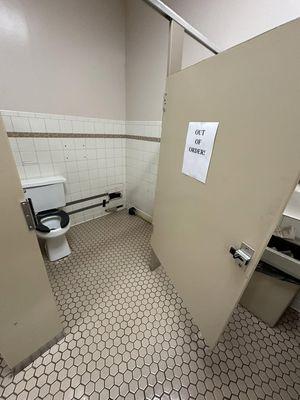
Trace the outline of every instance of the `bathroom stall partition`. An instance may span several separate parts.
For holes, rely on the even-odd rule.
[[[22,211],[21,204],[24,200],[24,195],[5,129],[0,117],[0,201],[2,213],[0,233],[0,353],[10,368],[18,369],[31,360],[31,357],[54,343],[62,334],[62,327],[36,236],[35,230],[30,230],[27,225],[25,217]]]
[[[300,34],[300,19],[288,23],[186,69],[169,76],[167,83],[167,98],[163,120],[160,156],[153,223],[154,229],[152,239],[153,254],[152,267],[163,264],[207,342],[212,347],[217,343],[232,313],[248,283],[299,179],[299,163],[300,145],[299,122],[300,86],[300,52],[296,39]]]

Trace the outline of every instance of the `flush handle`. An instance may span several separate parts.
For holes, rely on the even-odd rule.
[[[232,255],[235,261],[240,267],[245,266],[247,266],[250,262],[254,254],[254,250],[251,247],[244,243],[242,243],[240,247],[238,249],[232,246],[229,251]]]

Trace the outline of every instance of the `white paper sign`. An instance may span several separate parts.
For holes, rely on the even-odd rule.
[[[182,173],[183,173],[205,183],[211,158],[212,153],[219,122],[189,122],[185,147]]]

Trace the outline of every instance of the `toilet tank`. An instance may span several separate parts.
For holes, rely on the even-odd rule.
[[[35,213],[51,209],[58,208],[62,207],[66,205],[64,186],[65,178],[61,176],[54,176],[56,177],[37,178],[31,179],[21,180],[22,187],[24,191],[26,198],[31,198],[31,199]]]

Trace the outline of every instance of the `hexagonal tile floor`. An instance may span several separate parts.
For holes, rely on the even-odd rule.
[[[64,323],[65,337],[12,379],[4,362],[0,361],[0,398],[11,400],[53,399],[57,400],[86,399],[159,399],[163,400],[172,399],[225,399],[238,400],[271,399],[275,400],[300,399],[300,361],[299,338],[300,318],[296,312],[289,310],[275,329],[270,328],[239,306],[235,311],[222,340],[213,352],[209,350],[163,268],[150,272],[148,265],[151,225],[122,211],[72,228],[68,237],[73,252],[68,258],[55,263],[46,262],[46,266],[60,312]]]

